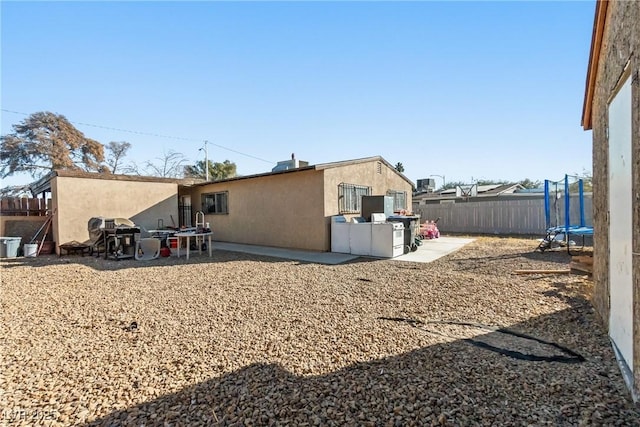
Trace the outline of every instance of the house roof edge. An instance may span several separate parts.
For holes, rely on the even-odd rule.
[[[595,9],[593,30],[585,86],[585,91],[581,124],[584,130],[592,130],[592,107],[595,89],[596,80],[602,44],[608,6],[609,0],[597,0]]]
[[[413,187],[413,183],[404,175],[396,170],[390,163],[380,156],[374,156],[370,157],[348,160],[311,165],[294,169],[290,169],[274,172],[268,172],[243,176],[234,177],[216,181],[205,182],[201,182],[193,185],[202,186],[210,184],[234,181],[245,179],[251,179],[284,174],[291,173],[314,170],[319,171],[339,167],[376,161],[380,161],[386,165]]]

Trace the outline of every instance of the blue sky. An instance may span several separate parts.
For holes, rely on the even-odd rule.
[[[292,152],[312,164],[380,155],[393,164],[402,161],[407,176],[413,181],[434,174],[446,176],[446,181],[552,179],[591,168],[591,132],[582,131],[580,122],[595,2],[549,2],[57,2],[2,2],[2,109],[22,112],[53,111],[75,122],[183,138],[178,140],[124,132],[76,124],[86,135],[101,142],[127,141],[134,145],[126,160],[142,163],[174,149],[193,161],[201,159],[204,139],[263,160],[209,145],[209,159],[234,161],[243,175],[269,171],[276,161],[289,159]],[[26,116],[2,111],[2,135]],[[31,181],[27,176],[7,178],[2,185]]]

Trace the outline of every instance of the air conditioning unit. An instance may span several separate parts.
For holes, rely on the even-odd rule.
[[[418,179],[417,182],[417,191],[420,192],[432,192],[435,188],[436,184],[435,183],[435,179],[431,178],[427,178],[425,179]]]

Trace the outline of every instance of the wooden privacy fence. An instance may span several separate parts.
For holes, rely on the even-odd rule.
[[[439,217],[438,227],[441,232],[480,234],[529,235],[544,234],[546,229],[544,205],[544,198],[529,199],[476,201],[434,204],[414,205],[414,212],[420,215],[422,221],[429,219],[434,220]],[[577,197],[571,197],[570,216],[572,225],[579,223],[579,202]],[[586,225],[592,226],[592,199],[590,195],[585,195],[584,200]],[[555,211],[552,205],[551,212],[551,220],[555,225],[556,217],[560,225],[564,225],[564,206]]]
[[[39,198],[4,197],[0,198],[0,215],[5,216],[47,216],[47,206],[50,199],[47,200]]]

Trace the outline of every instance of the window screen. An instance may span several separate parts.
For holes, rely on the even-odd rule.
[[[339,207],[339,211],[341,214],[348,213],[361,213],[361,204],[362,196],[366,196],[371,195],[371,187],[346,183],[342,183],[338,185]]]
[[[228,214],[228,192],[218,192],[214,193],[202,194],[202,205],[203,211],[207,214]]]
[[[407,195],[406,191],[392,190],[387,190],[387,196],[393,197],[394,203],[394,211],[398,211],[400,210],[407,209]]]

